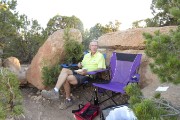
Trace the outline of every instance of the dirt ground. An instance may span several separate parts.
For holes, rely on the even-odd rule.
[[[147,98],[152,98],[157,91],[155,90],[159,87],[167,87],[169,88],[165,91],[160,91],[161,95],[161,97],[165,99],[170,102],[173,106],[175,106],[180,109],[180,84],[179,85],[175,85],[171,83],[160,83],[160,81],[158,80],[153,80],[153,82],[152,80],[150,84],[149,82],[149,85],[142,89],[143,95]]]
[[[74,110],[78,109],[78,105],[87,103],[91,98],[91,94],[90,91],[92,91],[92,88],[87,88],[89,89],[84,91],[84,88],[82,87],[78,90],[75,91],[74,96],[72,96],[74,100],[74,105],[71,107],[65,110],[61,110],[58,108],[60,104],[61,101],[63,101],[63,96],[62,94],[59,101],[53,101],[47,100],[42,97],[40,93],[40,91],[33,87],[22,87],[21,89],[24,100],[23,101],[24,113],[21,115],[15,118],[15,120],[75,120],[73,115],[72,110]],[[125,103],[127,101],[127,97],[125,94],[124,96],[118,95],[115,99],[118,101],[120,101],[119,104]],[[100,107],[101,109],[106,107],[107,106],[115,104],[110,100],[109,100],[100,105]],[[100,115],[99,115],[94,119],[96,120],[100,120]],[[83,90],[83,95],[82,93]]]
[[[91,98],[93,92],[91,87],[85,90],[82,87],[79,89],[74,90],[73,93],[74,105],[71,107],[65,110],[60,110],[59,107],[61,100],[62,102],[64,97],[65,96],[61,95],[61,99],[58,101],[51,101],[44,99],[41,95],[40,90],[39,90],[34,87],[29,87],[25,86],[27,87],[21,87],[21,91],[23,96],[23,104],[24,112],[22,115],[18,116],[13,119],[9,119],[12,120],[75,120],[72,111],[78,109],[78,105],[81,104],[85,104]],[[143,95],[148,98],[151,98],[154,94],[157,87],[162,86],[167,86],[169,87],[167,91],[163,92],[160,93],[162,93],[162,97],[164,98],[173,104],[176,108],[180,109],[180,85],[174,85],[169,83],[165,83],[163,84],[156,80],[154,80],[147,86],[142,89]],[[128,97],[119,95],[114,99],[120,104],[127,102]],[[106,107],[115,104],[110,100],[107,101],[100,105],[100,109],[102,109]],[[96,116],[95,120],[100,120],[100,116]]]
[[[13,119],[14,120],[75,120],[73,115],[72,110],[78,109],[78,104],[82,104],[87,103],[87,100],[84,98],[88,98],[89,101],[91,97],[91,93],[90,94],[89,90],[85,90],[81,87],[80,89],[75,91],[74,96],[72,96],[74,100],[75,101],[73,106],[65,110],[60,110],[58,107],[63,99],[64,98],[62,94],[61,96],[61,100],[57,101],[50,101],[43,98],[40,93],[40,90],[37,89],[33,87],[22,87],[21,89],[24,100],[23,101],[24,113],[21,115]],[[180,95],[179,90],[180,92],[180,86],[175,86],[171,84],[162,84],[165,86],[169,86],[169,88],[166,92],[162,93],[163,97],[164,97],[172,102],[171,103],[175,105],[176,107],[180,108]],[[144,95],[147,97],[153,96],[153,94],[156,88],[160,85],[163,85],[158,82],[154,82],[154,83],[147,87],[143,89],[142,90]],[[124,103],[128,100],[127,96],[122,96],[118,95],[116,99],[117,101],[121,101],[120,104]],[[111,101],[109,99],[108,101],[104,103],[101,105],[100,106],[101,109],[113,104],[115,104]],[[99,115],[94,119],[96,120],[100,120],[100,116]],[[89,88],[90,90],[91,91],[92,89],[93,88]],[[83,90],[83,95],[82,93]]]

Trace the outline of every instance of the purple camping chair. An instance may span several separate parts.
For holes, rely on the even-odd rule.
[[[109,97],[105,100],[100,102],[101,103],[105,101],[111,99],[117,106],[117,102],[114,100],[113,99],[113,95],[109,96],[106,91],[107,90],[112,91],[114,93],[119,93],[124,94],[125,92],[124,88],[129,84],[127,83],[131,83],[133,82],[138,83],[140,78],[140,74],[138,74],[138,71],[140,64],[142,54],[137,54],[119,53],[113,52],[110,61],[110,66],[109,64],[110,70],[110,78],[111,78],[109,83],[107,84],[103,84],[93,83],[93,87],[94,86],[98,88],[102,88]]]

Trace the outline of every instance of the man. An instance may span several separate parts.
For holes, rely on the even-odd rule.
[[[71,106],[72,106],[73,102],[70,96],[70,84],[74,85],[81,84],[90,77],[87,76],[87,72],[101,70],[99,69],[104,69],[106,68],[105,64],[105,60],[103,55],[99,52],[97,51],[98,47],[98,42],[96,41],[92,41],[89,46],[90,50],[90,52],[85,55],[82,61],[83,62],[78,63],[78,67],[83,69],[75,71],[73,71],[69,69],[65,68],[63,68],[58,78],[58,80],[53,90],[48,91],[44,90],[42,90],[42,96],[48,99],[59,99],[59,89],[63,86],[65,91],[66,97],[65,102],[60,104],[60,109],[65,109]]]

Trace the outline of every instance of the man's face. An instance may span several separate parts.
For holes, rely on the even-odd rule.
[[[97,51],[98,46],[97,42],[91,42],[89,47],[90,47],[91,54],[92,53],[96,53]]]

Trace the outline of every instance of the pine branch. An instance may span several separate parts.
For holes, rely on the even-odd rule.
[[[171,103],[164,99],[153,99],[152,101],[159,105],[160,107],[161,105],[164,106],[160,108],[164,108],[162,109],[167,108],[165,109],[169,111],[170,110],[171,112],[175,112],[174,113],[170,113],[165,115],[160,115],[163,117],[171,116],[175,116],[180,115],[180,110],[175,108],[174,106],[170,104]]]

